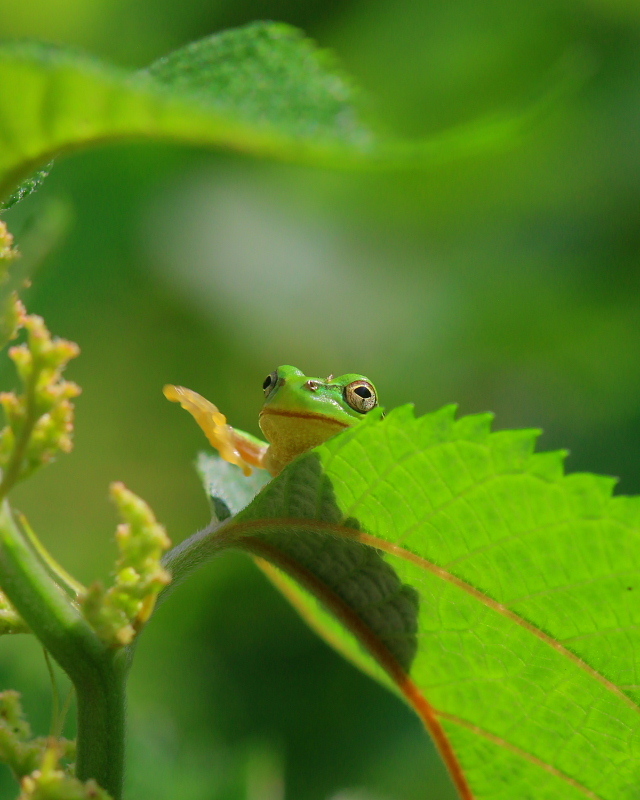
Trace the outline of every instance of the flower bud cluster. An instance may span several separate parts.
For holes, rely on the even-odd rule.
[[[68,452],[72,449],[73,409],[72,399],[81,392],[77,384],[62,379],[62,372],[70,360],[79,354],[79,348],[75,343],[52,337],[41,318],[34,315],[27,315],[20,321],[27,332],[27,343],[10,348],[9,355],[14,362],[23,388],[23,394],[18,395],[13,392],[0,392],[0,403],[4,409],[7,425],[0,433],[0,465],[9,473],[8,464],[13,463],[10,477],[12,482],[28,476],[40,466],[47,463],[59,452]]]
[[[21,784],[21,791],[18,800],[110,800],[110,795],[91,779],[84,783],[69,774],[59,767],[59,752],[55,740],[52,744],[44,753],[40,767],[22,779]]]
[[[81,600],[84,615],[104,641],[113,646],[124,646],[130,643],[138,631],[151,615],[158,594],[170,581],[170,575],[161,565],[162,554],[170,547],[171,543],[163,527],[157,522],[153,513],[147,504],[130,491],[121,483],[112,483],[111,495],[124,522],[117,527],[116,538],[119,554],[116,564],[115,584],[107,590],[98,582],[90,586]]]
[[[62,738],[42,737],[32,738],[32,732],[22,710],[19,692],[8,690],[0,693],[0,760],[9,766],[18,780],[24,778],[39,768],[48,749],[55,748],[57,756],[56,762],[62,758],[69,760],[75,758],[75,743]]]

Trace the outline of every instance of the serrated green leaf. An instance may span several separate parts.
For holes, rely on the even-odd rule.
[[[638,676],[640,643],[640,498],[612,497],[613,480],[585,474],[563,476],[560,455],[533,453],[536,431],[489,432],[486,416],[454,420],[451,408],[415,420],[407,408],[390,413],[383,421],[369,420],[294,462],[217,534],[221,546],[241,547],[287,573],[301,588],[285,591],[315,628],[326,632],[328,641],[352,658],[354,638],[368,655],[356,654],[354,661],[369,671],[373,658],[425,720],[448,764],[462,797],[537,800],[584,798],[635,800],[640,796],[640,681]],[[328,609],[350,633],[345,639],[326,620]]]
[[[369,168],[378,166],[415,167],[450,157],[509,145],[557,93],[557,88],[525,111],[482,118],[423,141],[382,140],[359,119],[357,92],[327,52],[318,49],[297,30],[279,23],[260,22],[211,36],[180,49],[142,71],[132,73],[52,45],[8,43],[0,47],[0,199],[8,206],[36,188],[44,173],[36,171],[57,155],[102,142],[147,137],[236,150],[240,152],[321,165]],[[565,77],[557,85],[565,86]]]

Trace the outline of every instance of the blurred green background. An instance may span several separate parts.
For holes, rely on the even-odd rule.
[[[83,355],[68,371],[85,389],[78,403],[76,450],[23,486],[14,499],[57,558],[85,583],[109,573],[115,516],[107,498],[108,483],[116,478],[147,499],[176,542],[208,522],[208,508],[191,463],[205,442],[191,419],[161,397],[164,382],[184,383],[217,403],[236,425],[256,433],[262,380],[277,364],[293,363],[311,375],[358,371],[373,379],[386,406],[413,401],[420,413],[457,401],[463,413],[495,411],[497,427],[542,427],[542,447],[570,449],[569,468],[618,475],[622,492],[637,492],[640,424],[640,4],[635,0],[433,0],[138,0],[0,0],[1,36],[44,39],[86,50],[125,67],[140,67],[190,40],[259,18],[289,21],[337,53],[368,95],[369,110],[386,130],[410,136],[429,135],[486,115],[525,108],[574,68],[584,76],[574,91],[565,92],[531,128],[497,153],[469,156],[416,172],[373,174],[321,171],[154,143],[102,147],[59,161],[41,191],[5,215],[16,235],[43,219],[62,233],[39,269],[26,301],[56,333],[79,342]],[[131,680],[127,798],[214,800],[449,800],[454,796],[428,739],[410,711],[316,640],[246,557],[225,556],[200,572],[161,609],[141,639]],[[0,688],[19,688],[37,732],[48,730],[51,694],[42,656],[31,640],[0,640]],[[15,797],[16,789],[4,771],[0,776],[0,797]]]

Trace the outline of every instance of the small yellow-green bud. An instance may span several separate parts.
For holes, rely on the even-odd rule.
[[[141,578],[134,568],[129,566],[120,571],[117,576],[117,582],[120,587],[127,587],[134,586]]]

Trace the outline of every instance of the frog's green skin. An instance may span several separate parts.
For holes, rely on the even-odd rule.
[[[217,448],[225,459],[242,467],[248,475],[252,466],[262,467],[275,476],[295,457],[320,444],[341,431],[358,423],[370,409],[377,405],[377,395],[373,384],[362,375],[348,374],[335,378],[331,376],[325,379],[308,377],[295,367],[282,365],[264,381],[265,401],[260,413],[259,424],[269,444],[226,424],[226,419],[213,404],[190,390],[180,387],[168,386],[163,390],[168,399],[179,402],[195,417],[213,446]]]

